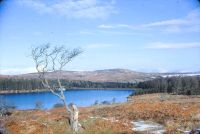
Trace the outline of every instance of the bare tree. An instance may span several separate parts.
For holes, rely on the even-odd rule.
[[[60,78],[61,72],[66,65],[68,63],[75,57],[79,55],[79,54],[83,52],[79,49],[75,49],[71,50],[65,49],[65,47],[63,46],[51,48],[49,44],[46,44],[32,48],[32,57],[35,63],[37,72],[38,72],[39,76],[44,87],[45,88],[50,90],[52,94],[53,94],[59,98],[63,103],[65,106],[66,110],[69,114],[70,117],[69,120],[70,125],[73,131],[77,132],[79,128],[79,126],[81,126],[78,121],[78,109],[75,104],[71,104],[67,105],[67,104],[64,93],[64,88],[62,85]],[[54,82],[52,83],[48,78],[46,74],[50,72],[55,72],[55,73],[57,76],[56,83]]]

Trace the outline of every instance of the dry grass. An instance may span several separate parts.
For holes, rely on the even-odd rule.
[[[62,108],[58,108],[56,109],[44,111],[36,110],[18,111],[14,111],[14,113],[9,117],[4,118],[6,128],[7,128],[10,134],[72,134],[72,132],[69,126],[67,114],[65,114],[65,110]],[[84,114],[80,114],[80,123],[83,125],[84,129],[81,129],[79,133],[84,134],[111,134],[122,133],[126,134],[131,133],[130,129],[129,129],[124,125],[120,123],[115,123],[114,125],[111,121],[100,119],[93,119],[89,117],[85,112]],[[83,111],[85,108],[79,110]]]
[[[129,134],[133,133],[131,130],[132,126],[131,121],[140,119],[153,121],[166,125],[167,133],[171,134],[176,133],[178,128],[183,129],[192,129],[200,124],[200,105],[198,96],[193,98],[190,100],[185,96],[170,96],[164,101],[159,101],[159,94],[153,94],[151,95],[144,95],[135,97],[133,101],[128,103],[111,105],[105,106],[96,106],[84,108],[79,108],[80,112],[80,122],[85,129],[81,129],[80,133],[85,134],[125,134]],[[20,111],[16,110],[12,115],[3,119],[7,128],[11,134],[68,134],[72,133],[68,123],[68,118],[63,108],[57,108],[50,110],[32,110]],[[92,117],[99,117],[97,118],[90,118]],[[191,102],[192,99],[194,100]]]

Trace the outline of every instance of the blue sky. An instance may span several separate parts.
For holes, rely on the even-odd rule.
[[[200,71],[200,3],[196,0],[149,0],[147,1],[139,0],[57,0],[53,1],[43,0],[7,0],[0,3],[0,74],[19,74],[23,73],[34,72],[34,63],[30,56],[30,47],[49,42],[53,45],[64,45],[68,48],[72,48],[81,47],[85,52],[72,61],[65,69],[68,70],[93,70],[117,68],[131,69],[131,70],[147,72],[175,72]]]

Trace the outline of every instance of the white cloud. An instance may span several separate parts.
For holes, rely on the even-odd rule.
[[[111,25],[106,25],[103,24],[98,26],[100,28],[111,29],[116,27]]]
[[[194,48],[200,48],[200,42],[196,42],[182,43],[172,43],[158,42],[154,42],[156,43],[152,43],[145,47],[145,48],[150,49],[179,49]]]
[[[23,74],[36,72],[36,69],[33,67],[29,67],[27,68],[12,68],[4,69],[0,69],[0,74],[6,75],[10,75]]]
[[[130,32],[120,31],[116,31],[102,30],[97,31],[101,34],[103,33],[104,34],[119,35],[137,35],[142,33]]]
[[[181,25],[188,24],[188,20],[182,19],[172,19],[170,20],[158,21],[156,22],[144,24],[140,25],[143,27],[149,27],[164,26],[168,26]]]
[[[99,18],[105,18],[111,15],[116,13],[116,11],[114,8],[114,3],[116,3],[112,0],[112,1],[103,2],[99,0],[65,0],[57,1],[52,4],[53,3],[45,3],[44,1],[40,0],[19,0],[20,5],[24,5],[32,8],[38,12],[41,13],[46,13],[57,14],[65,16],[69,18],[88,18],[92,19]]]
[[[84,47],[87,49],[97,49],[104,48],[108,48],[114,46],[111,44],[91,44]]]
[[[173,19],[157,21],[149,23],[136,25],[124,24],[104,25],[106,24],[100,25],[99,24],[98,28],[112,29],[121,28],[126,28],[134,30],[142,30],[153,29],[157,29],[166,32],[176,33],[187,32],[200,32],[200,9],[196,9],[188,13],[185,17]]]
[[[94,32],[87,30],[83,30],[79,32],[80,34],[87,35],[91,35],[96,34]]]
[[[109,25],[101,24],[103,25],[99,25],[98,28],[108,29],[121,28],[133,28],[133,26],[131,25],[123,24]]]
[[[196,10],[191,11],[188,15],[182,18],[176,19],[172,19],[168,20],[160,21],[155,22],[141,25],[141,27],[146,28],[154,28],[159,27],[164,28],[164,31],[171,32],[177,32],[175,33],[184,32],[200,32],[200,9],[196,9]]]

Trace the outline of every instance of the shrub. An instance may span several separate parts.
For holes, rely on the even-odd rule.
[[[64,107],[64,104],[62,103],[57,103],[53,105],[53,109],[54,108]]]
[[[101,104],[105,105],[109,105],[112,104],[108,101],[104,101],[102,102],[101,103]]]
[[[112,100],[112,104],[115,104],[116,103],[116,99],[115,96]]]
[[[98,105],[99,104],[98,100],[96,100],[93,105]]]
[[[45,106],[43,106],[43,102],[41,101],[36,101],[35,104],[35,109],[41,109]]]
[[[0,98],[0,116],[6,116],[11,115],[11,110],[15,109],[17,107],[13,104],[8,102],[8,100],[7,102],[5,98],[1,97]]]
[[[0,122],[0,134],[8,134],[8,132],[5,127],[3,123]]]

